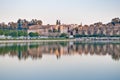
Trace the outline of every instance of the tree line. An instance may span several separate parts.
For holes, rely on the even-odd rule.
[[[2,35],[14,37],[22,37],[20,36],[28,37],[26,36],[34,37],[38,37],[40,35],[37,33],[30,32],[29,34],[25,31],[27,30],[0,30],[0,35]]]
[[[42,25],[42,21],[41,20],[33,19],[30,21],[25,20],[27,19],[18,19],[17,22],[10,22],[7,24],[3,23],[5,22],[0,23],[0,29],[10,29],[8,30],[13,29],[18,29],[19,30],[24,29],[28,29],[29,26],[34,25]]]

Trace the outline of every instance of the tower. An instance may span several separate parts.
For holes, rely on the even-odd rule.
[[[60,20],[56,20],[56,25],[61,25],[61,21]]]

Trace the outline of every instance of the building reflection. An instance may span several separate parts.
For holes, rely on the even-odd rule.
[[[17,56],[19,60],[24,59],[26,59],[30,57],[30,58],[34,59],[38,59],[43,58],[41,57],[47,54],[48,55],[56,55],[57,59],[61,57],[62,56],[67,55],[71,56],[69,55],[93,55],[104,56],[108,55],[112,57],[112,59],[117,60],[119,60],[120,58],[120,43],[84,43],[68,42],[56,42],[52,43],[26,43],[10,44],[0,44],[0,56],[5,56],[7,55],[11,57],[15,57]]]

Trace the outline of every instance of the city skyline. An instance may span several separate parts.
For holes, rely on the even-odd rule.
[[[55,24],[55,22],[57,19],[61,20],[62,23],[69,24],[81,24],[82,21],[82,24],[92,24],[96,22],[101,22],[105,23],[110,22],[111,19],[115,17],[120,17],[120,13],[119,9],[120,5],[119,6],[120,1],[118,0],[83,0],[59,0],[61,1],[55,0],[19,0],[21,1],[15,0],[0,0],[1,5],[0,6],[1,11],[0,16],[0,23],[3,22],[7,23],[12,21],[15,22],[20,18],[22,19],[26,19],[30,21],[32,19],[37,19],[42,20],[44,25],[47,24]]]

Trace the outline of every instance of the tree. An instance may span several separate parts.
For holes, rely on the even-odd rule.
[[[0,30],[0,35],[3,35],[3,30]]]
[[[58,32],[58,30],[57,29],[53,29],[53,32]]]
[[[19,36],[18,35],[17,31],[11,31],[10,34],[10,36],[15,37]]]
[[[23,36],[27,36],[29,34],[25,31],[22,33],[24,33]]]
[[[19,38],[21,36],[27,36],[27,32],[22,30],[19,30],[18,33]]]
[[[18,27],[17,23],[11,22],[9,22],[8,25],[9,27],[7,28],[12,29],[17,29],[17,25]]]
[[[60,20],[56,20],[56,25],[61,25],[61,21]]]
[[[59,21],[57,19],[56,21],[56,25],[58,25]]]
[[[79,34],[77,34],[73,37],[78,38],[83,36]]]
[[[58,24],[59,25],[61,25],[61,21],[59,19]]]
[[[58,37],[64,37],[65,38],[69,36],[65,33],[63,33]]]
[[[31,37],[38,37],[40,35],[37,33],[30,32],[29,35]]]
[[[5,36],[9,36],[10,34],[10,30],[4,30],[4,34]]]
[[[78,33],[78,27],[76,27],[75,30],[76,33]]]
[[[17,22],[18,26],[18,29],[21,30],[22,28],[22,20],[20,19],[19,18]]]
[[[48,32],[52,32],[51,28],[50,30],[49,28]]]
[[[40,25],[42,25],[42,21],[41,20],[37,20],[37,24]]]
[[[113,19],[112,19],[111,23],[112,21],[112,24],[120,23],[120,19],[119,18],[115,18]]]
[[[22,26],[23,24],[22,29],[23,27],[26,31],[28,28],[28,26],[29,22],[25,19],[24,18],[23,22]]]
[[[7,29],[8,25],[3,22],[3,23],[0,24],[0,28],[3,29]]]

